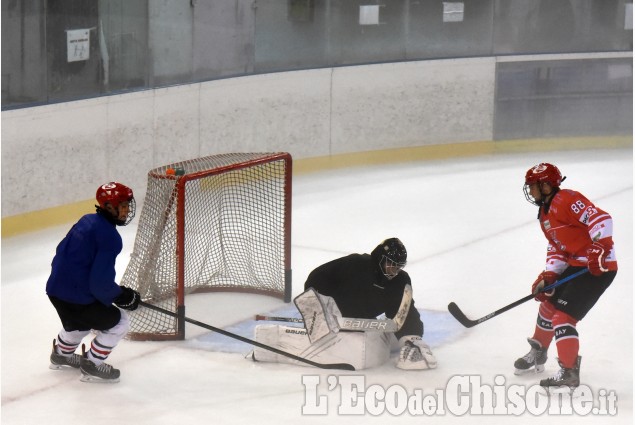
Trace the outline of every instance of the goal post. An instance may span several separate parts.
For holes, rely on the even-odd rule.
[[[127,338],[135,340],[162,340],[185,339],[185,301],[188,294],[217,291],[244,292],[274,296],[287,302],[291,302],[291,205],[292,159],[289,153],[230,153],[209,156],[162,166],[149,171],[147,189],[140,217],[132,254],[120,284],[139,290],[143,301],[176,313],[173,317],[142,307],[130,313],[131,328]]]

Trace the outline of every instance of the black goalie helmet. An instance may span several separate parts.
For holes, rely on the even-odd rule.
[[[372,251],[371,256],[373,263],[378,265],[381,272],[386,278],[391,279],[398,275],[401,270],[405,267],[407,259],[407,252],[403,243],[397,238],[390,238],[385,240],[381,243]]]

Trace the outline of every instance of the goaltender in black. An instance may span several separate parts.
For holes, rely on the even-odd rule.
[[[305,290],[312,288],[320,294],[332,297],[344,317],[373,319],[383,314],[392,319],[399,313],[399,309],[406,293],[411,293],[411,278],[404,269],[407,258],[407,252],[403,243],[397,237],[384,240],[369,254],[352,254],[328,262],[314,269],[309,275],[305,283]],[[424,325],[415,306],[414,300],[410,300],[403,324],[395,334],[401,346],[397,367],[403,369],[428,369],[437,367],[437,362],[428,345],[423,341]]]

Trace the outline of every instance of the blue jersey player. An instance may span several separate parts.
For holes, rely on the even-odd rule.
[[[57,247],[52,263],[51,273],[46,286],[46,293],[57,311],[63,327],[53,344],[53,348],[50,358],[50,369],[80,368],[83,382],[119,382],[120,371],[105,362],[110,353],[129,330],[129,318],[124,310],[136,310],[141,297],[138,292],[130,288],[118,285],[115,281],[115,261],[122,248],[122,240],[116,227],[127,225],[135,216],[135,202],[132,190],[123,184],[112,182],[99,187],[96,194],[96,213],[84,215],[70,230]],[[96,335],[91,342],[89,350],[81,355],[74,353],[82,341],[92,330]]]

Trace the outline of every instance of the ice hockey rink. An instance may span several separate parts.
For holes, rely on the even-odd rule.
[[[20,425],[43,424],[180,424],[390,424],[394,423],[445,424],[632,424],[633,420],[633,150],[629,149],[594,150],[508,154],[341,169],[295,176],[293,183],[293,295],[300,294],[307,274],[321,263],[352,252],[369,252],[384,238],[397,236],[405,243],[409,253],[407,270],[412,277],[415,302],[425,322],[425,338],[440,362],[436,370],[404,371],[394,367],[396,353],[382,367],[352,372],[280,364],[256,363],[248,359],[249,346],[188,324],[185,342],[121,342],[107,361],[122,373],[119,384],[82,384],[77,370],[55,371],[47,369],[52,340],[61,327],[44,291],[55,246],[70,228],[70,224],[2,240],[2,365],[2,424]],[[577,189],[613,216],[615,241],[620,269],[614,283],[578,327],[582,355],[581,378],[590,393],[569,401],[537,393],[536,383],[557,371],[555,344],[551,347],[545,374],[513,376],[513,361],[528,351],[527,337],[532,335],[538,304],[533,300],[470,329],[463,328],[447,313],[447,304],[454,300],[470,318],[479,318],[524,296],[544,264],[546,243],[536,219],[536,207],[526,202],[522,190],[525,170],[540,162],[553,162],[567,178],[562,187]],[[240,294],[212,294],[189,296],[186,316],[253,338],[253,314],[288,310],[290,306],[269,297]],[[118,277],[124,273],[136,232],[135,222],[121,230],[125,245],[117,265]]]

